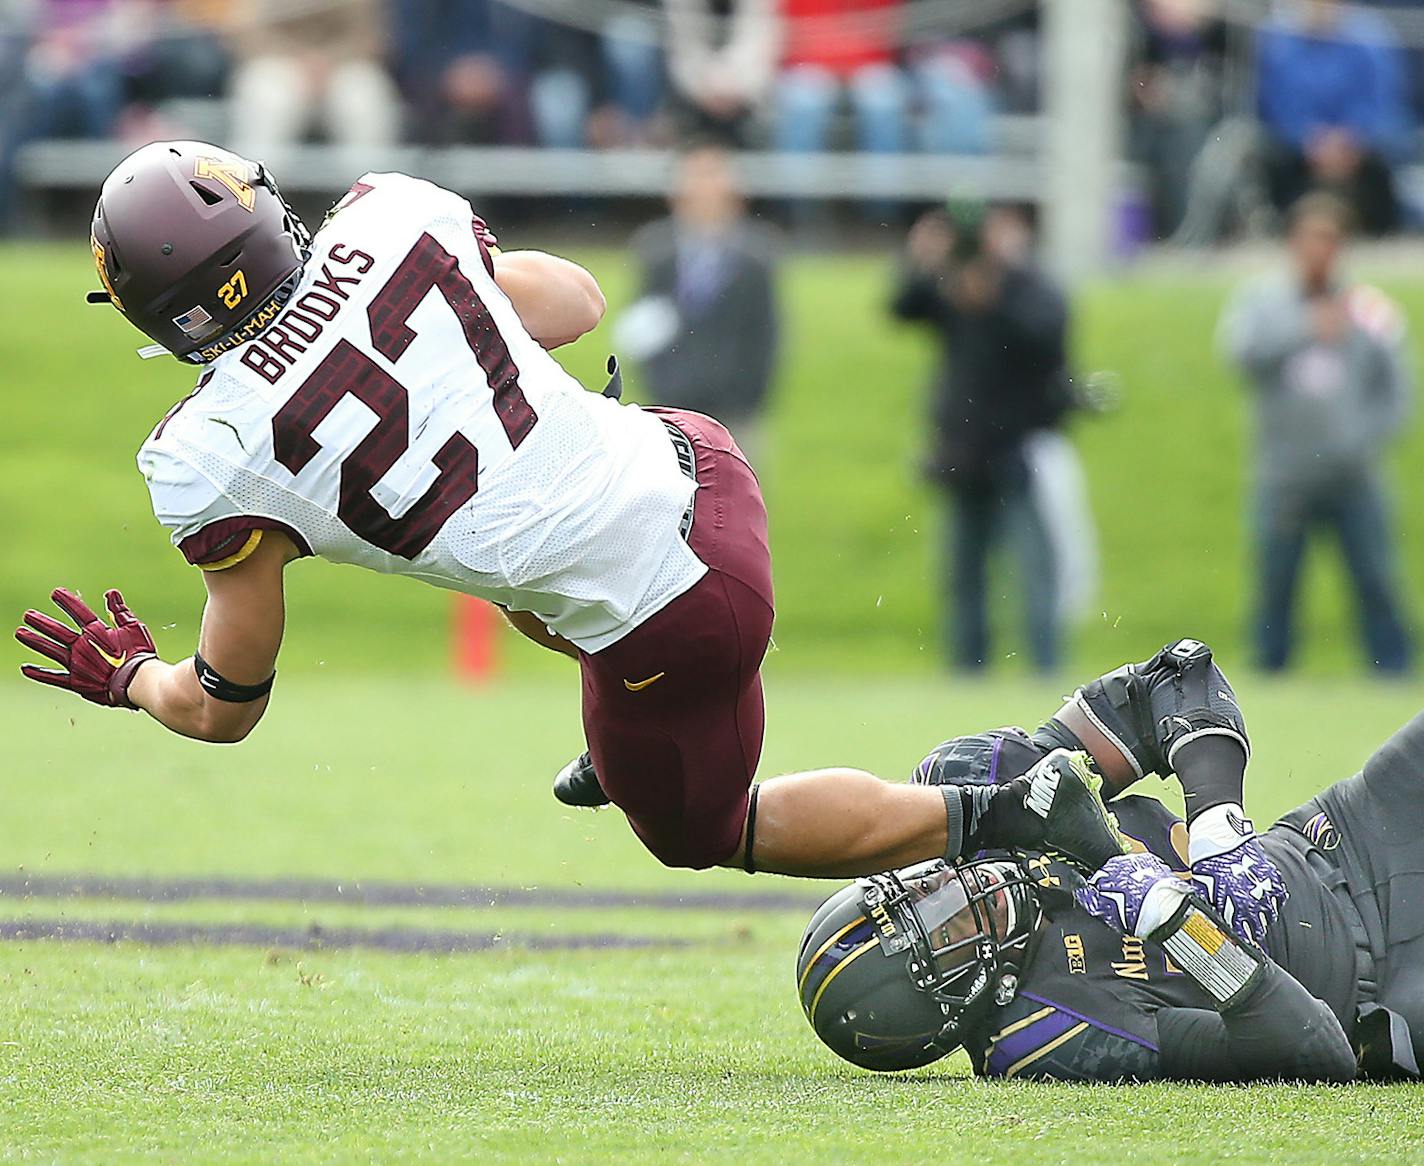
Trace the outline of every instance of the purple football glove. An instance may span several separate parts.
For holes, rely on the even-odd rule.
[[[1288,893],[1278,869],[1265,853],[1250,822],[1239,805],[1222,804],[1204,811],[1192,822],[1189,832],[1189,855],[1194,882],[1232,930],[1243,940],[1264,946],[1267,929],[1276,920]]]
[[[1112,856],[1087,883],[1073,894],[1079,906],[1120,933],[1145,938],[1169,919],[1185,897],[1192,893],[1192,885],[1174,874],[1161,860],[1147,853]]]

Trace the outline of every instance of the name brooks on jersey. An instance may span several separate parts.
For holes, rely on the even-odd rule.
[[[374,265],[375,259],[367,252],[336,242],[329,250],[330,263],[323,262],[311,288],[292,303],[265,332],[262,337],[244,348],[239,358],[240,362],[274,386],[296,361],[296,356],[304,352],[324,334],[326,324],[334,322],[351,295],[345,288],[360,286],[363,277]],[[333,272],[331,263],[347,267],[347,271]]]

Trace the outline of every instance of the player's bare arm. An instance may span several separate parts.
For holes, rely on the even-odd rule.
[[[133,614],[117,590],[106,593],[106,606],[112,626],[87,606],[77,594],[59,588],[52,598],[73,623],[73,627],[37,610],[27,611],[16,635],[21,643],[60,666],[53,669],[27,663],[22,670],[30,679],[68,690],[97,704],[142,710],[179,735],[216,743],[233,743],[246,737],[266,710],[284,627],[283,567],[300,553],[285,534],[253,531],[252,550],[240,561],[221,570],[204,571],[208,595],[196,654],[173,664],[159,658],[148,628]]]
[[[139,667],[128,689],[129,701],[177,734],[219,744],[243,740],[262,718],[270,700],[270,686],[284,630],[283,568],[300,553],[288,538],[278,531],[263,531],[254,552],[233,567],[202,572],[207,594],[197,655],[172,664],[155,659]]]
[[[606,309],[606,302],[596,280],[590,272],[572,261],[540,251],[497,252],[493,257],[495,281],[511,302],[529,334],[546,349],[553,349],[572,342],[598,325]]]

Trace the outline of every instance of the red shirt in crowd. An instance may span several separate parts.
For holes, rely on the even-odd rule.
[[[898,12],[904,0],[781,0],[781,12],[785,28],[784,67],[813,66],[823,68],[844,78],[867,66],[893,63]]]

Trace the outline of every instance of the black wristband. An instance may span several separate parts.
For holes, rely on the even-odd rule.
[[[754,845],[757,804],[759,793],[759,784],[752,784],[749,793],[745,835],[745,846],[743,863],[746,873],[755,873]]]
[[[195,651],[193,657],[193,662],[198,681],[204,692],[215,699],[230,703],[249,703],[269,694],[275,680],[275,673],[264,682],[253,685],[237,684],[226,679],[210,665]]]

